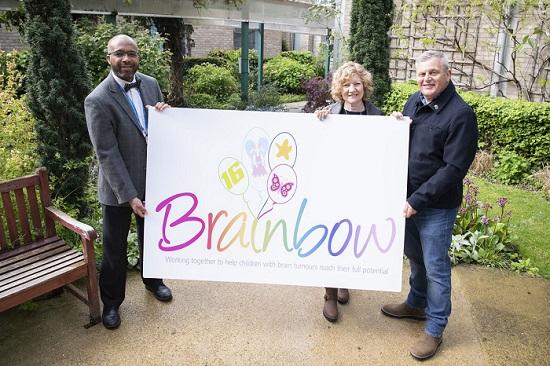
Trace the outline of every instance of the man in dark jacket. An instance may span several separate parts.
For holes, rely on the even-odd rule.
[[[418,359],[425,359],[434,355],[439,347],[451,310],[451,265],[448,253],[458,207],[462,199],[462,181],[475,155],[478,133],[475,113],[457,93],[453,84],[447,58],[442,52],[426,51],[416,61],[417,82],[420,90],[409,98],[404,108],[403,114],[395,113],[398,118],[404,115],[412,118],[410,130],[407,199],[403,213],[406,218],[405,253],[410,262],[411,272],[409,280],[410,290],[405,303],[384,305],[381,310],[386,315],[398,318],[426,319],[425,332],[411,349],[411,355]]]

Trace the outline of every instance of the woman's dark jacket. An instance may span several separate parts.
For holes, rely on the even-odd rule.
[[[383,115],[383,113],[373,104],[369,101],[364,101],[365,109],[367,115]],[[343,103],[339,102],[337,102],[328,106],[327,109],[329,109],[329,114],[340,114],[343,108]]]

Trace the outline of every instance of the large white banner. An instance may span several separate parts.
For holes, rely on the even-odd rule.
[[[389,117],[331,115],[321,122],[312,114],[227,111],[173,108],[161,113],[150,111],[148,149],[144,265],[144,277],[318,286],[393,291],[401,291],[404,224],[402,213],[406,198],[408,139],[408,124]]]

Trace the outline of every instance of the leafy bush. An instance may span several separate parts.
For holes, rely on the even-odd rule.
[[[276,56],[267,62],[264,67],[264,73],[266,81],[275,85],[281,92],[288,93],[303,93],[302,82],[315,76],[315,68],[313,65],[303,64],[297,61],[287,57]]]
[[[502,98],[490,97],[477,94],[473,92],[458,92],[464,99],[476,112],[478,125],[480,134],[479,147],[499,156],[504,151],[514,152],[527,160],[531,168],[538,169],[550,164],[549,154],[550,148],[550,103],[542,103],[510,100]],[[418,90],[414,84],[402,84],[394,83],[391,91],[386,97],[386,102],[384,106],[384,111],[387,115],[393,111],[401,111],[408,97]]]
[[[267,86],[262,87],[260,91],[256,92],[250,92],[249,97],[248,105],[245,110],[262,111],[283,111],[285,110],[281,103],[281,96],[275,87],[267,85]]]
[[[217,57],[184,57],[183,60],[183,73],[184,77],[187,75],[190,69],[197,65],[212,64],[216,66],[223,67],[227,67],[227,60]]]
[[[418,91],[418,86],[413,82],[408,83],[393,83],[390,93],[387,94],[385,98],[385,102],[382,108],[384,114],[389,115],[394,111],[402,111],[409,97],[417,91]]]
[[[464,198],[459,210],[453,232],[452,241],[449,252],[453,264],[462,263],[477,263],[495,267],[499,267],[517,270],[527,271],[531,273],[537,273],[538,269],[533,267],[519,255],[517,248],[512,244],[509,229],[509,223],[511,216],[511,211],[505,210],[509,200],[504,197],[499,197],[496,203],[500,209],[496,216],[490,216],[491,205],[478,201],[479,189],[466,177],[464,183]]]
[[[102,20],[98,23],[94,23],[88,20],[83,20],[75,24],[75,43],[82,52],[87,63],[87,70],[93,85],[96,86],[106,77],[110,69],[109,65],[106,61],[106,47],[109,40],[114,36],[121,33],[126,34],[133,38],[138,45],[140,58],[140,72],[153,76],[158,80],[162,91],[166,93],[169,85],[168,79],[170,67],[170,52],[163,49],[164,39],[157,35],[151,36],[148,30],[135,22],[122,21],[115,25],[108,23]]]
[[[25,94],[26,88],[26,72],[28,67],[29,57],[29,50],[24,50],[8,52],[4,52],[0,50],[0,77],[3,80],[0,84],[0,90],[6,88],[7,78],[3,76],[9,73],[17,72],[18,81],[16,87],[16,95],[18,98]],[[8,63],[13,63],[12,70],[8,70]]]
[[[221,50],[219,49],[211,50],[208,54],[209,57],[218,58],[225,60],[230,67],[236,67],[238,71],[238,66],[240,62],[241,56],[241,48],[233,50]],[[258,64],[258,58],[255,49],[249,49],[249,53],[248,57],[251,70],[257,68]]]
[[[324,77],[324,66],[323,62],[325,53],[320,53],[320,56],[315,56],[311,51],[305,51],[295,50],[293,51],[284,51],[279,54],[280,57],[286,57],[292,59],[301,63],[301,64],[314,66],[315,70],[315,76]]]
[[[316,61],[315,57],[311,52],[307,51],[300,51],[297,50],[293,51],[284,51],[279,54],[280,57],[284,57],[292,59],[302,64],[309,64],[314,65]]]
[[[506,151],[501,151],[498,156],[493,172],[493,175],[499,182],[507,184],[516,184],[520,183],[529,175],[530,169],[528,161],[514,152]]]
[[[498,156],[504,151],[514,152],[528,161],[532,168],[540,168],[550,163],[550,111],[550,103],[540,103],[483,96],[470,92],[460,93],[465,101],[473,107],[477,115],[480,134],[480,146],[490,150]]]
[[[327,106],[330,102],[332,100],[330,91],[331,87],[330,88],[331,83],[330,81],[320,77],[315,77],[315,78],[305,81],[303,85],[306,95],[307,102],[303,109],[307,113],[311,113],[320,108]]]
[[[188,104],[189,100],[193,99],[192,94],[204,94],[214,98],[215,101],[219,103],[223,103],[227,101],[232,94],[239,92],[239,86],[238,82],[230,70],[226,68],[217,66],[212,64],[204,64],[200,65],[197,65],[190,69],[185,80],[185,86],[188,91]],[[206,101],[205,97],[201,97]]]
[[[0,73],[0,123],[0,180],[6,180],[31,173],[36,168],[38,164],[36,152],[36,143],[34,135],[33,128],[35,122],[26,105],[26,97],[18,97],[18,90],[20,90],[23,78],[23,74],[18,70],[17,63],[18,54],[14,53],[7,53],[0,51],[0,59],[3,63]]]
[[[217,109],[221,109],[222,105],[214,96],[204,93],[193,93],[186,96],[186,104],[191,108],[196,108]]]

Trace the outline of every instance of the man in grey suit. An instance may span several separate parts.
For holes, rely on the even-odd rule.
[[[102,301],[104,305],[102,316],[104,326],[109,329],[116,329],[120,324],[119,306],[123,303],[125,293],[127,258],[127,238],[133,213],[136,218],[141,264],[143,255],[143,243],[144,217],[147,213],[144,203],[145,195],[147,141],[147,107],[151,107],[160,112],[170,107],[164,101],[158,82],[154,78],[137,72],[139,64],[138,48],[136,42],[127,35],[117,35],[108,42],[106,59],[111,67],[111,72],[88,96],[85,101],[85,111],[88,130],[99,164],[98,192],[99,200],[102,205],[103,223],[103,248],[104,252],[99,281]],[[146,288],[160,301],[169,301],[173,298],[170,289],[166,287],[161,279],[143,278],[143,271],[142,278]]]

